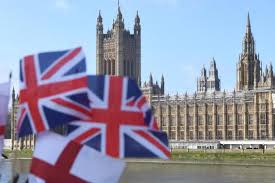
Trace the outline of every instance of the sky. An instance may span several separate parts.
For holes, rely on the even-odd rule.
[[[141,18],[142,34],[142,55],[141,59],[142,65],[142,81],[148,81],[150,72],[155,80],[160,80],[162,74],[164,75],[166,93],[170,94],[192,92],[196,91],[196,81],[204,64],[208,70],[210,61],[214,57],[216,61],[221,81],[221,89],[231,91],[235,88],[236,76],[236,65],[242,46],[242,42],[245,31],[247,13],[250,12],[252,31],[256,44],[256,51],[260,54],[260,58],[263,64],[275,63],[275,1],[271,0],[229,0],[119,0],[125,23],[125,27],[133,33],[134,19],[138,9]],[[18,91],[18,67],[19,61],[23,56],[39,52],[61,50],[82,46],[86,55],[89,74],[95,74],[96,69],[96,19],[100,9],[103,19],[105,33],[110,28],[117,13],[117,0],[45,0],[41,1],[33,0],[12,0],[6,1],[0,0],[0,82],[6,81],[11,70],[13,74],[13,84]]]

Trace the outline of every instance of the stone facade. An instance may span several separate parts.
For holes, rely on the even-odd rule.
[[[124,24],[124,20],[121,11],[119,6],[116,20],[113,22],[112,29],[108,30],[106,34],[103,31],[103,21],[100,11],[97,20],[96,46],[96,74],[115,75],[128,76],[138,82],[139,86],[141,85],[141,31],[140,18],[137,12],[134,25],[134,33],[131,35],[130,31],[125,29]]]
[[[163,96],[153,96],[151,103],[160,126],[162,130],[166,131],[171,140],[183,140],[187,141],[208,140],[248,140],[267,139],[272,140],[274,136],[273,94],[272,96],[273,91],[263,90],[258,91],[252,90],[254,91],[238,92],[218,92],[189,95]]]
[[[144,82],[141,88],[142,91],[145,96],[147,97],[148,101],[151,101],[152,97],[151,99],[152,96],[160,95],[164,95],[165,93],[165,84],[164,77],[162,74],[161,80],[161,84],[159,85],[157,80],[155,83],[154,83],[152,74],[150,74],[149,82]]]
[[[190,95],[187,94],[170,96],[165,94],[164,76],[162,76],[160,85],[153,81],[152,75],[150,75],[149,82],[145,82],[141,87],[140,67],[141,34],[140,19],[137,13],[135,21],[134,35],[124,29],[124,21],[119,7],[116,21],[113,24],[113,28],[105,34],[103,32],[103,22],[100,12],[97,21],[97,55],[96,53],[97,74],[104,74],[128,76],[136,80],[147,97],[152,107],[160,127],[163,131],[167,132],[171,144],[175,144],[179,147],[188,146],[192,147],[195,146],[202,147],[208,144],[210,147],[217,148],[221,142],[228,145],[226,142],[237,141],[241,143],[251,140],[254,145],[260,140],[265,140],[269,141],[274,139],[274,106],[275,94],[273,68],[271,64],[264,71],[258,54],[256,54],[254,38],[252,34],[249,15],[248,16],[245,36],[243,42],[243,48],[238,60],[236,71],[237,78],[236,83],[236,89],[231,92],[221,91],[221,86],[215,59],[210,62],[210,66],[208,74],[205,68],[202,69],[200,77],[197,80],[197,92]],[[18,100],[13,89],[12,102],[12,108],[9,116],[11,128],[12,149],[33,148],[35,137],[31,136],[16,140],[16,131],[15,129]]]
[[[220,80],[218,76],[218,71],[216,66],[216,62],[214,58],[213,59],[210,63],[209,74],[207,77],[207,72],[204,66],[201,71],[201,75],[197,80],[197,91],[200,92],[209,92],[220,91]]]
[[[18,107],[19,98],[18,94],[16,97],[15,92],[15,91],[13,88],[12,95],[12,105],[9,116],[10,116],[9,119],[11,121],[7,122],[11,125],[10,129],[11,145],[11,150],[18,149],[33,149],[34,147],[35,137],[34,135],[30,135],[22,138],[19,138],[18,140],[16,130],[17,119]]]
[[[220,91],[220,81],[218,77],[218,72],[215,60],[211,61],[209,72],[209,76],[207,76],[205,67],[202,70],[201,75],[198,79],[197,88],[197,92],[191,95],[185,94],[172,96],[166,95],[150,96],[150,101],[161,129],[167,133],[171,142],[179,142],[188,143],[193,141],[194,143],[203,142],[209,143],[222,140],[274,140],[274,91],[274,81],[272,65],[269,66],[264,73],[262,70],[262,65],[258,55],[255,50],[255,44],[251,30],[250,20],[248,14],[246,31],[243,43],[243,49],[237,64],[237,80],[236,84],[237,90],[230,92]]]

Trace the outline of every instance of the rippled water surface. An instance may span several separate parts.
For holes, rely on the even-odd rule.
[[[212,165],[200,165],[178,164],[163,164],[141,163],[128,163],[125,171],[121,178],[121,183],[189,183],[256,183],[275,183],[275,167],[245,166]],[[3,161],[0,165],[0,172],[1,176],[0,181],[2,183],[8,182],[11,176],[11,172],[12,166],[11,161]],[[21,178],[21,183],[26,177],[26,171],[28,170],[29,160],[18,160],[16,166],[13,167],[16,168],[16,171],[25,172]]]

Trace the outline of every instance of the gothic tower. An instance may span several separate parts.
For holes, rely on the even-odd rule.
[[[202,71],[201,69],[201,74],[197,81],[197,90],[199,93],[202,92],[206,92],[207,90],[207,76],[205,67],[203,65]]]
[[[207,77],[207,72],[204,66],[203,67],[201,71],[201,75],[200,76],[197,80],[197,91],[198,93],[211,92],[220,91],[220,80],[218,76],[218,70],[216,66],[216,62],[214,58],[213,58],[210,63],[210,67],[209,70],[208,75]]]
[[[108,30],[106,34],[103,31],[103,20],[100,11],[97,19],[96,48],[96,73],[98,74],[115,75],[128,76],[131,78],[135,79],[140,86],[141,74],[141,31],[140,18],[137,11],[135,19],[134,29],[134,33],[132,34],[124,28],[124,20],[119,5],[118,8],[117,19],[113,22],[112,29]]]
[[[216,91],[220,91],[220,80],[218,76],[218,71],[216,66],[216,62],[214,58],[213,59],[210,63],[209,76],[207,80],[207,91],[213,92]]]
[[[244,90],[252,90],[257,88],[258,83],[260,79],[260,75],[261,69],[260,64],[259,55],[256,54],[255,49],[255,44],[253,36],[251,31],[250,18],[248,13],[247,19],[246,32],[243,41],[242,48],[242,52],[239,57],[239,61],[237,65],[237,91]]]

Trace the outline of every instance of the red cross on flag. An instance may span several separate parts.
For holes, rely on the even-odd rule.
[[[8,82],[6,83],[1,83],[0,86],[0,157],[1,157],[3,146],[4,133],[5,125],[7,120],[8,110],[9,97],[10,91],[10,83]]]
[[[124,169],[125,164],[122,160],[114,159],[110,157],[104,155],[85,145],[79,144],[68,139],[60,135],[50,132],[45,132],[38,135],[35,150],[33,156],[29,178],[29,182],[42,183],[46,182],[49,183],[64,182],[83,183],[87,182],[98,183],[113,183],[118,182],[121,175]]]

